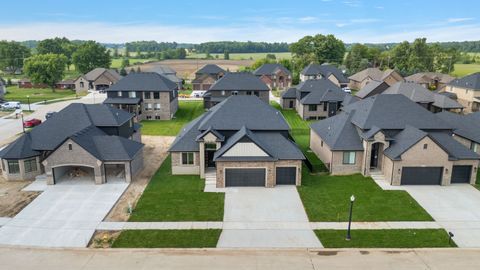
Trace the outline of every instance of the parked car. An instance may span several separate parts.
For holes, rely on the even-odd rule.
[[[8,101],[10,102],[6,102],[2,104],[1,103],[1,108],[4,109],[20,109],[21,105],[20,102],[16,101]]]
[[[54,111],[50,111],[45,114],[45,119],[48,119],[53,116],[56,112]]]
[[[190,96],[190,97],[195,98],[199,98],[203,97],[203,96],[206,92],[207,91],[199,90],[195,90],[194,92],[193,90]]]
[[[345,87],[341,89],[343,90],[343,91],[347,93],[351,93],[351,89],[349,87]]]
[[[29,128],[37,126],[41,124],[43,122],[39,119],[34,118],[29,120],[24,121],[23,125],[25,128]]]

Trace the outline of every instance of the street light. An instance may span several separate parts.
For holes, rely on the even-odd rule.
[[[23,115],[23,111],[21,112],[20,113],[21,117],[21,121],[23,132],[24,134],[25,132],[24,119]]]
[[[29,111],[31,111],[30,103],[30,99],[29,95],[27,95],[27,99]]]
[[[350,198],[350,206],[349,217],[349,221],[348,226],[346,239],[347,241],[351,240],[351,226],[352,216],[353,204],[355,200],[355,196],[353,194]]]

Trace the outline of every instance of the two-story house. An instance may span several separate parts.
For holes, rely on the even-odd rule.
[[[452,93],[457,96],[457,101],[465,107],[464,112],[468,113],[480,111],[480,71],[452,81],[444,88],[444,92]]]
[[[107,97],[104,103],[117,108],[122,109],[135,114],[138,121],[143,120],[171,120],[178,108],[178,85],[164,76],[154,72],[140,72],[138,73],[131,73],[124,77],[116,84],[106,90]]]
[[[192,86],[193,90],[201,90],[206,91],[210,89],[210,88],[214,83],[225,75],[226,71],[217,65],[213,64],[208,64],[197,70],[195,74],[195,78],[192,81]]]
[[[399,81],[404,81],[403,77],[396,71],[391,69],[386,69],[388,70],[383,71],[378,68],[368,68],[354,74],[348,78],[349,82],[348,84],[350,88],[359,90],[363,88],[368,84],[373,81],[381,82],[385,82],[389,87]]]
[[[342,88],[346,87],[349,81],[345,76],[343,72],[339,69],[336,66],[324,63],[322,65],[311,63],[301,71],[300,76],[300,80],[302,81],[318,79],[325,78],[331,81],[338,86]]]
[[[254,71],[253,74],[261,79],[271,90],[276,89],[283,90],[291,86],[292,80],[292,75],[290,71],[282,65],[277,63],[268,63],[261,66]]]

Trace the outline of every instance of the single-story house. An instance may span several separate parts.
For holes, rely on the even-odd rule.
[[[178,85],[159,73],[153,72],[136,72],[131,73],[124,77],[114,85],[106,90],[107,96],[104,103],[116,108],[125,110],[135,115],[138,121],[143,120],[168,120],[172,119],[178,109]]]
[[[383,71],[377,68],[367,68],[349,77],[349,87],[353,89],[361,89],[365,86],[372,81],[386,82],[390,86],[400,81],[404,81],[403,77],[396,71],[391,69],[386,69],[388,70]]]
[[[107,89],[112,85],[119,81],[123,77],[114,70],[103,68],[95,68],[86,74],[81,76],[75,80],[75,89],[77,93],[86,91],[91,90],[103,90]]]
[[[19,88],[49,88],[49,86],[45,84],[41,83],[42,84],[36,84],[32,83],[30,79],[26,78],[23,78],[17,81],[17,83]]]
[[[353,103],[343,108],[343,112],[327,119],[312,124],[310,146],[313,151],[324,163],[328,167],[331,174],[336,175],[360,173],[367,177],[373,174],[383,175],[386,181],[392,185],[448,185],[454,183],[475,183],[479,164],[480,156],[460,142],[455,135],[455,127],[431,112],[418,105],[403,95],[395,94],[387,95],[383,94],[370,97]]]
[[[442,89],[449,83],[456,78],[447,74],[446,74],[435,72],[419,72],[421,73],[416,73],[407,77],[405,77],[405,81],[407,82],[411,82],[419,84],[428,89],[439,90],[437,89]]]
[[[88,104],[72,103],[29,132],[23,134],[16,140],[0,151],[2,174],[7,181],[33,180],[37,175],[46,174],[47,178],[47,184],[54,184],[66,181],[90,181],[96,184],[100,184],[111,181],[123,181],[130,182],[141,170],[143,166],[143,145],[141,141],[140,126],[134,122],[132,114],[101,104]]]
[[[71,80],[64,80],[56,83],[55,87],[58,89],[71,89],[71,90],[75,89],[75,80],[69,79]]]
[[[205,178],[206,173],[213,174],[216,179],[216,187],[252,186],[273,187],[277,185],[301,185],[301,178],[302,162],[305,158],[301,151],[289,136],[289,126],[281,113],[259,98],[251,95],[235,95],[227,98],[185,126],[175,140],[169,150],[172,160],[172,174],[200,175],[201,178]]]
[[[328,79],[338,86],[342,88],[346,87],[348,85],[349,81],[345,76],[343,72],[339,69],[336,66],[324,63],[322,65],[311,63],[301,71],[300,76],[300,80],[302,81],[325,78]]]
[[[452,80],[444,89],[445,92],[452,93],[457,96],[457,101],[465,107],[464,112],[468,113],[480,111],[480,72],[477,72],[458,79]]]
[[[282,65],[277,63],[268,63],[262,65],[253,72],[253,74],[261,79],[271,89],[278,89],[283,90],[291,86],[292,80],[292,75],[290,71]]]
[[[288,90],[282,94],[281,101],[282,108],[286,109],[295,108],[300,117],[305,120],[317,120],[326,118],[335,115],[340,110],[341,104],[347,94],[344,91],[330,80],[324,78],[320,79],[303,81],[297,86]]]
[[[456,111],[460,112],[464,108],[461,104],[445,95],[442,95],[429,90],[425,88],[419,84],[410,82],[397,82],[384,91],[382,94],[401,94],[407,97],[416,103],[431,111],[435,113],[443,111]]]
[[[226,71],[217,65],[213,64],[208,64],[197,70],[195,74],[195,78],[192,80],[192,84],[193,90],[201,90],[205,91],[209,89],[216,81],[225,75]]]
[[[203,96],[204,104],[204,108],[208,109],[223,101],[228,97],[234,95],[253,95],[258,97],[266,103],[269,104],[269,99],[270,89],[262,80],[251,73],[247,72],[231,72],[226,74],[212,85],[208,91]]]

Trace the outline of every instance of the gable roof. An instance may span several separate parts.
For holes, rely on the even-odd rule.
[[[282,98],[296,98],[296,90],[297,92],[296,88],[292,87],[282,93]]]
[[[227,73],[221,78],[212,85],[208,91],[237,90],[244,90],[265,91],[269,91],[268,86],[260,79],[256,76],[251,73],[245,72],[237,72],[233,73]]]
[[[334,75],[340,83],[348,83],[348,80],[343,73],[343,72],[333,65],[327,64],[325,63],[321,65],[317,64],[311,63],[301,71],[301,74],[306,76],[319,75],[319,74],[323,76],[324,78],[328,78],[330,75]]]
[[[155,72],[136,72],[134,73],[130,73],[115,84],[105,90],[108,91],[148,91],[169,92],[177,89],[177,84],[172,81],[164,76],[159,74]]]
[[[480,72],[478,72],[463,77],[459,79],[456,79],[450,82],[448,85],[464,88],[466,88],[476,90],[480,90]]]
[[[205,130],[210,128],[217,130],[239,130],[244,126],[251,130],[290,130],[289,126],[281,113],[277,110],[257,97],[256,96],[242,95],[235,95],[227,98],[225,100],[211,108],[204,116],[199,124],[199,130]]]
[[[423,83],[431,83],[431,81],[436,80],[437,80],[441,83],[448,83],[455,79],[455,77],[451,76],[450,75],[436,72],[420,72],[411,75],[407,77],[405,77],[406,82]]]
[[[466,115],[462,115],[450,112],[445,111],[435,114],[440,118],[449,124],[453,127],[453,133],[480,144],[480,113],[475,113]]]
[[[196,71],[195,75],[196,74],[200,75],[201,74],[208,74],[212,75],[222,73],[222,72],[225,73],[226,71],[217,65],[213,64],[207,64],[203,66],[203,67]]]
[[[41,155],[40,151],[33,150],[31,146],[32,142],[31,134],[29,132],[22,135],[16,140],[1,150],[0,151],[0,157],[4,159],[22,159]]]
[[[297,99],[300,99],[300,103],[307,105],[312,104],[319,104],[323,102],[340,102],[344,100],[346,93],[342,89],[326,78],[315,80],[307,80],[303,82],[297,86]],[[300,92],[307,92],[309,93],[302,98]]]
[[[376,126],[382,129],[396,129],[401,130],[408,124],[420,129],[451,129],[451,125],[449,125],[421,106],[419,106],[403,95],[397,94],[382,95],[373,96],[359,101],[344,107],[343,110],[347,112],[355,110],[355,113],[352,118],[352,123],[362,129],[369,129]]]
[[[348,78],[351,80],[360,82],[368,78],[369,78],[376,81],[382,81],[387,77],[396,71],[389,69],[383,71],[377,68],[367,68],[363,70],[359,72],[358,72]]]
[[[418,142],[429,134],[419,129],[409,125],[407,125],[403,130],[396,135],[390,143],[390,146],[384,150],[384,154],[393,160],[397,160],[400,159],[400,156]]]
[[[356,96],[363,99],[364,98],[383,93],[389,86],[386,82],[382,81],[379,81],[373,80],[368,83],[355,94],[355,96]]]
[[[200,122],[205,118],[206,114],[205,112],[204,114],[196,118],[184,126],[179,133],[172,144],[169,149],[170,152],[199,152],[199,145],[197,139],[202,133],[202,131],[198,129]]]
[[[112,77],[118,80],[119,80],[123,77],[120,75],[114,70],[103,68],[96,68],[92,70],[84,75],[83,76],[86,80],[90,81],[94,81],[98,79],[101,75],[105,73],[109,73]]]
[[[280,70],[289,75],[291,75],[291,72],[286,68],[282,65],[277,63],[266,63],[261,66],[254,71],[253,74],[257,76],[266,75],[273,75],[278,71],[276,70]]]
[[[261,149],[270,157],[272,157],[271,153],[266,149],[264,147],[254,134],[253,132],[252,132],[244,126],[243,127],[232,136],[231,136],[225,144],[219,149],[215,152],[214,157],[214,161],[216,160],[224,154],[236,144],[242,140],[242,139],[247,138]]]
[[[328,145],[331,150],[336,151],[348,150],[351,151],[362,151],[364,148],[360,137],[355,126],[351,122],[352,118],[356,111],[352,111],[350,112],[344,112],[320,121],[314,123],[310,125],[312,130]]]

